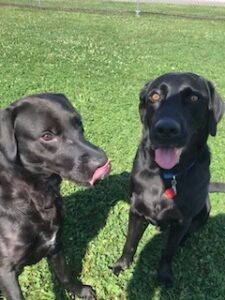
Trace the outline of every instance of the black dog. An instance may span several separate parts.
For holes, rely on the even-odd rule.
[[[122,256],[114,265],[113,272],[117,274],[131,263],[140,239],[149,223],[153,224],[163,229],[169,228],[169,234],[166,248],[161,257],[158,272],[158,281],[169,287],[173,284],[172,259],[180,243],[185,240],[187,236],[199,229],[207,221],[210,210],[210,205],[208,197],[208,192],[210,176],[209,168],[210,162],[210,155],[207,143],[208,134],[215,136],[217,125],[223,114],[224,108],[223,102],[211,83],[198,75],[190,73],[170,73],[162,76],[146,84],[140,95],[140,102],[139,107],[141,119],[143,126],[143,135],[135,158],[131,175],[132,191],[128,233]],[[212,191],[219,191],[223,188],[217,185],[212,187]]]
[[[110,164],[105,154],[102,150],[86,141],[83,135],[83,129],[80,115],[63,94],[41,94],[28,97],[14,103],[6,109],[0,110],[0,288],[8,300],[19,300],[24,299],[16,278],[24,266],[36,263],[46,255],[57,277],[65,289],[71,294],[88,299],[95,299],[95,291],[89,286],[85,286],[73,280],[67,268],[61,251],[59,238],[60,232],[62,202],[59,189],[62,177],[80,184],[90,186],[98,179],[105,177],[110,172]]]

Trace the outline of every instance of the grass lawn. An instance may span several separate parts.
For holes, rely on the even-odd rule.
[[[88,10],[95,10],[101,12],[109,14],[115,13],[122,14],[133,14],[137,8],[136,0],[131,1],[127,2],[110,0],[48,0],[0,0],[0,4],[11,4],[26,5],[41,9],[46,8],[52,9],[79,10],[83,11]],[[190,17],[208,18],[221,19],[225,20],[225,7],[211,6],[210,8],[206,6],[182,5],[173,5],[153,4],[155,3],[149,4],[143,3],[140,0],[139,8],[142,15],[149,14],[155,14],[174,15]]]
[[[79,275],[82,281],[91,285],[97,290],[98,300],[196,300],[223,300],[225,293],[225,214],[225,196],[217,194],[211,196],[212,208],[211,217],[207,226],[186,243],[186,247],[179,250],[174,261],[175,288],[168,290],[158,287],[155,281],[155,272],[165,238],[165,234],[161,235],[150,225],[140,243],[133,266],[118,277],[113,276],[109,268],[121,253],[126,233],[129,207],[128,190],[128,176],[141,132],[138,111],[138,94],[145,82],[165,72],[174,71],[191,71],[200,74],[213,81],[220,93],[225,96],[225,21],[195,20],[156,15],[137,17],[130,15],[112,15],[24,10],[0,7],[0,99],[2,107],[19,98],[29,94],[45,91],[64,92],[82,114],[87,137],[106,151],[112,162],[113,169],[110,177],[90,190],[84,190],[66,181],[62,184],[62,192],[65,198],[64,251],[75,273]],[[26,300],[36,300],[69,299],[55,282],[45,259],[38,264],[32,267],[27,267],[20,277],[20,281]],[[220,123],[217,137],[209,140],[212,154],[211,172],[213,181],[225,181],[225,119]],[[148,7],[164,11],[171,10],[170,6],[154,6]],[[217,15],[217,11],[210,8],[202,8],[209,15]],[[190,13],[195,14],[200,8],[189,8]],[[86,6],[91,5],[87,0]]]

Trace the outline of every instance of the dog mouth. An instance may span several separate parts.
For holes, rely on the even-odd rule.
[[[103,166],[96,169],[91,179],[91,180],[88,181],[89,186],[93,186],[94,185],[96,181],[101,180],[102,180],[110,173],[111,169],[111,164],[109,160],[103,165]]]
[[[179,163],[181,154],[182,154],[183,148],[159,148],[155,149],[155,161],[159,167],[163,168],[164,169],[171,169],[177,165]]]

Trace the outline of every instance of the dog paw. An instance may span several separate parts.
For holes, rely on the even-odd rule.
[[[96,293],[94,289],[91,286],[85,285],[82,288],[82,290],[80,294],[80,297],[86,299],[91,300],[95,300],[96,298]]]
[[[127,268],[130,264],[132,262],[128,261],[129,260],[125,257],[121,257],[113,266],[112,268],[112,272],[117,276],[121,273],[120,272]]]
[[[171,288],[173,285],[173,275],[171,266],[167,263],[163,263],[165,264],[160,264],[158,271],[157,278],[157,279],[159,283],[167,288]]]
[[[83,285],[81,286],[83,287],[79,288],[79,292],[76,287],[76,289],[71,289],[68,291],[71,299],[75,299],[75,296],[79,296],[77,297],[88,300],[96,300],[96,293],[94,289],[91,286],[87,285]]]
[[[71,300],[75,300],[75,298],[76,298],[74,294],[68,293],[69,297]]]

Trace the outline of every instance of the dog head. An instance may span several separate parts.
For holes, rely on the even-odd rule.
[[[161,76],[150,82],[145,85],[140,94],[140,99],[139,110],[145,133],[149,134],[151,147],[154,151],[156,163],[163,169],[171,169],[178,163],[183,152],[188,151],[188,147],[192,144],[191,149],[200,149],[206,142],[209,134],[215,137],[216,133],[217,124],[222,117],[224,110],[224,103],[212,84],[212,83],[202,77],[192,73],[170,73]]]
[[[32,95],[31,96],[18,101],[7,108],[0,110],[0,159],[13,164],[21,164],[25,169],[33,174],[39,174],[49,176],[56,174],[64,178],[86,185],[93,185],[96,180],[102,178],[108,174],[110,170],[110,164],[103,150],[88,142],[84,137],[84,132],[80,115],[73,107],[67,98],[61,94],[49,94]]]

